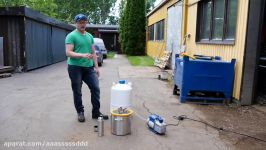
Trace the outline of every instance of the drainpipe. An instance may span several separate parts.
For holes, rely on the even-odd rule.
[[[182,39],[181,37],[182,43],[184,43],[184,39],[187,33],[187,23],[188,9],[188,0],[183,0],[183,3],[182,12],[183,10],[182,15]]]

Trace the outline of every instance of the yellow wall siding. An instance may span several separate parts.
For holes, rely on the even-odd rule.
[[[165,43],[164,41],[160,41],[159,43],[159,41],[155,42],[156,41],[152,42],[154,41],[149,41],[146,43],[147,51],[147,55],[152,56],[150,57],[156,58],[162,55],[164,50],[165,50]]]
[[[178,1],[179,0],[168,0],[168,2],[163,6],[155,12],[149,16],[147,20],[148,20],[148,26],[149,26],[163,19],[165,19],[164,30],[164,40],[162,41],[148,41],[148,39],[147,37],[146,47],[146,51],[147,55],[151,56],[152,57],[157,57],[161,55],[165,49],[166,45],[165,43],[166,41],[167,23],[167,8],[169,7]],[[147,36],[148,37],[148,33]]]
[[[186,49],[187,53],[192,54],[199,54],[211,56],[221,56],[222,60],[229,61],[233,58],[236,58],[235,78],[234,85],[233,96],[237,99],[239,99],[240,95],[240,91],[242,75],[243,61],[244,52],[246,35],[248,8],[249,0],[238,0],[238,13],[236,29],[235,45],[218,45],[202,44],[198,44],[195,42],[196,34],[196,28],[197,8],[197,4],[191,6],[187,6],[187,20],[186,25],[187,23],[186,33],[191,35],[190,39],[187,40],[187,47]],[[193,3],[196,1],[194,0],[189,0],[187,1],[188,5]]]

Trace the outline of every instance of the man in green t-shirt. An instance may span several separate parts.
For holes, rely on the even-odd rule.
[[[86,26],[87,22],[87,18],[84,14],[79,14],[74,18],[76,25],[76,29],[67,35],[65,40],[66,48],[66,54],[68,57],[68,61],[67,59],[69,77],[70,77],[73,94],[75,107],[78,114],[78,122],[84,122],[85,120],[84,111],[84,107],[82,103],[82,94],[81,90],[83,81],[88,85],[91,93],[91,102],[93,107],[92,110],[92,118],[95,119],[102,115],[106,119],[108,119],[108,116],[104,115],[100,112],[100,93],[99,82],[98,78],[100,74],[97,61],[97,58],[93,44],[94,43],[92,35],[85,31]]]

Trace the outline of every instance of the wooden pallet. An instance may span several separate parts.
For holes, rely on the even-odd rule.
[[[162,56],[162,57],[155,59],[154,64],[154,65],[160,67],[158,68],[164,69],[168,63],[168,61],[171,55],[171,52],[169,51],[164,51],[163,55]]]
[[[2,73],[1,75],[0,73],[0,78],[4,78],[11,77],[13,75],[10,73]]]
[[[0,73],[9,73],[14,71],[14,68],[11,66],[0,66]]]

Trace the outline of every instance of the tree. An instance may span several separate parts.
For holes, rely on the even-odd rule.
[[[118,23],[118,17],[111,15],[112,16],[108,16],[108,20],[107,24],[112,25],[117,25]]]
[[[57,5],[54,2],[54,0],[41,0],[43,1],[37,0],[24,0],[24,2],[26,2],[28,6],[34,10],[38,11],[50,17],[55,18],[56,18],[57,15],[55,11],[57,9]],[[48,8],[50,9],[47,9]]]
[[[129,5],[127,5],[127,1],[125,0],[121,0],[120,4],[119,5],[119,12],[120,16],[119,23],[119,42],[120,42],[123,53],[127,53],[125,51],[126,47],[125,42],[126,44],[126,32],[127,32],[126,28],[127,26],[126,21],[126,17],[128,17],[128,9]]]
[[[100,24],[105,24],[107,19],[108,19],[108,18],[111,8],[113,8],[115,4],[116,0],[107,0],[109,1],[103,0],[96,0],[98,1],[93,0],[94,2],[94,4],[95,2],[97,7],[98,5],[98,11],[101,12],[97,15],[100,16]]]
[[[21,0],[12,0],[14,1],[8,0],[1,0],[0,2],[0,6],[8,7],[9,6],[18,6],[23,5],[23,1]]]
[[[111,9],[109,15],[107,16],[107,20],[106,24],[113,25],[118,25],[119,20],[119,16],[116,16],[117,9],[118,10],[120,9],[118,8],[117,8],[115,4],[111,7]]]
[[[156,0],[146,0],[146,13],[149,13],[153,8],[154,10],[154,4]]]
[[[88,16],[88,21],[93,24],[104,24],[107,22],[108,16],[112,7],[114,7],[115,3],[115,0],[107,0],[109,1],[100,0],[94,1],[96,0],[55,0],[56,3],[58,7],[57,13],[58,11],[58,18],[67,20],[67,22],[71,22],[76,14],[82,13]]]
[[[119,16],[121,17],[124,11],[126,6],[126,2],[128,1],[125,0],[121,0],[119,4]]]
[[[109,1],[101,0],[48,0],[0,0],[0,6],[8,7],[9,6],[21,6],[23,5],[31,8],[47,15],[50,17],[69,23],[74,21],[73,20],[74,16],[80,13],[82,13],[88,16],[89,22],[95,24],[105,24],[108,20],[109,14],[111,9],[115,4],[115,0],[107,0]]]
[[[125,9],[121,18],[122,19],[120,23],[121,27],[120,33],[122,34],[121,37],[121,41],[123,52],[127,54],[128,55],[143,55],[145,52],[145,27],[146,23],[145,8],[145,0],[131,0],[127,1]]]
[[[11,6],[26,6],[32,9],[40,12],[48,16],[52,17],[56,17],[56,13],[55,10],[57,9],[57,5],[54,2],[54,0],[0,0],[0,6],[8,7]],[[48,8],[50,9],[47,9]]]

